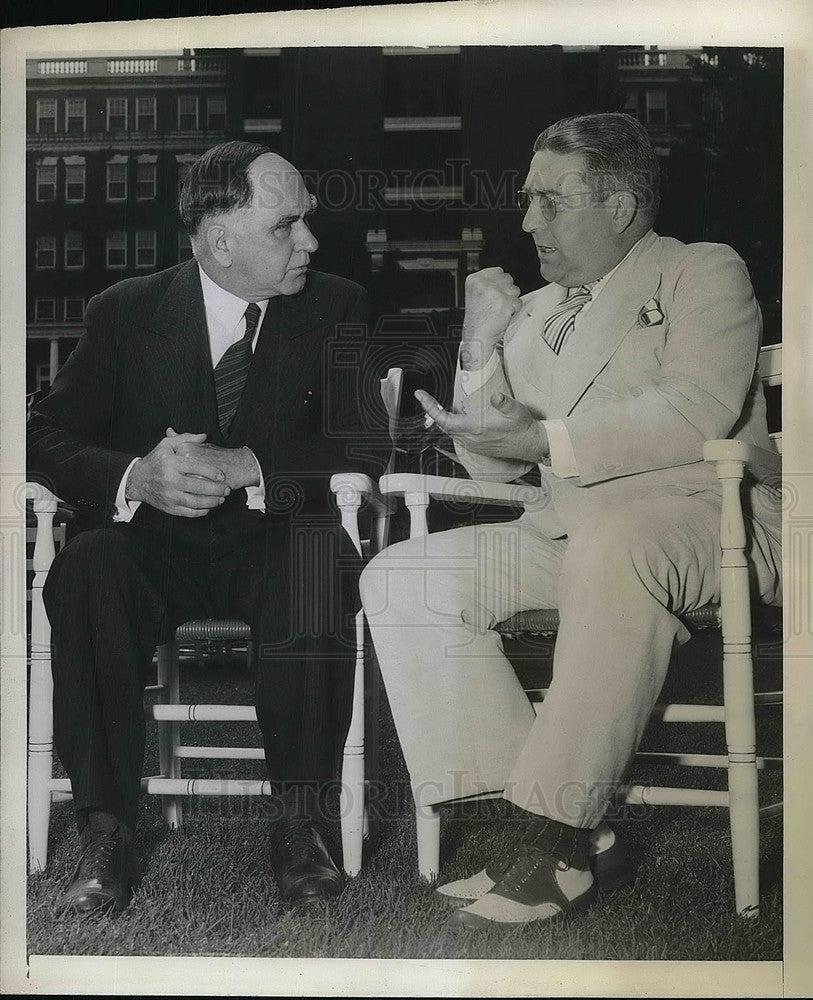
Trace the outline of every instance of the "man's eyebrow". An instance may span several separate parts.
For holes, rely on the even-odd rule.
[[[274,223],[274,227],[295,222],[302,218],[312,213],[315,209],[316,205],[309,204],[307,208],[302,213],[288,215],[281,218]]]

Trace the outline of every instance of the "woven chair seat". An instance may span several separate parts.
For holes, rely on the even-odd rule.
[[[517,636],[522,634],[545,635],[555,635],[559,628],[559,613],[557,609],[535,609],[517,613],[496,626],[496,632],[508,636]],[[693,633],[708,628],[719,628],[721,624],[720,604],[710,604],[687,612],[679,616],[680,621]],[[782,623],[782,608],[763,605],[753,607],[755,626],[769,630],[780,631]]]
[[[241,620],[197,620],[186,622],[176,630],[175,639],[181,642],[212,640],[251,639],[251,634],[249,626]]]

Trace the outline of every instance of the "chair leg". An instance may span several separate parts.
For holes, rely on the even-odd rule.
[[[436,879],[439,873],[440,839],[440,813],[437,807],[431,806],[416,806],[416,823],[418,866],[420,876],[430,881]]]
[[[157,680],[162,689],[160,697],[163,704],[179,704],[179,658],[177,641],[169,641],[158,648]],[[158,731],[160,770],[163,776],[173,778],[181,778],[180,760],[176,755],[176,750],[180,742],[179,722],[158,722]],[[178,796],[162,796],[162,810],[165,821],[170,828],[179,828],[183,822],[182,798]]]
[[[53,775],[53,683],[51,667],[50,628],[42,600],[42,583],[38,580],[32,594],[31,650],[29,704],[28,759],[28,814],[29,866],[31,871],[42,870],[46,867],[51,804],[52,800],[50,783]]]
[[[29,871],[44,870],[47,864],[47,854],[51,804],[52,800],[50,787],[53,771],[53,751],[52,680],[49,660],[32,660],[30,687],[28,759],[28,813]]]
[[[356,620],[356,632],[357,648],[355,665],[351,720],[343,752],[341,802],[341,822],[343,866],[348,876],[355,876],[361,871],[364,832],[367,824],[365,802],[365,672],[363,612],[359,611]]]

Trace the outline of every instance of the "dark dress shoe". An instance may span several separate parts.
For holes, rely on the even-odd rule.
[[[125,909],[131,898],[137,871],[137,863],[131,839],[119,826],[111,830],[96,828],[89,824],[80,835],[81,854],[71,882],[63,898],[63,908],[79,913],[117,913]]]
[[[272,862],[281,895],[284,901],[293,907],[339,896],[344,886],[344,878],[331,858],[318,829],[312,822],[304,820],[296,821],[281,820],[278,825],[273,845]]]

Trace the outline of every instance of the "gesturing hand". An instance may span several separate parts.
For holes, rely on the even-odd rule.
[[[145,502],[169,514],[185,517],[203,517],[214,507],[218,507],[231,492],[224,473],[213,460],[181,454],[177,445],[200,447],[205,440],[206,434],[176,434],[168,428],[167,436],[146,456],[136,462],[130,472],[125,489],[127,499]]]
[[[489,400],[490,405],[476,413],[464,410],[459,413],[449,413],[430,395],[422,390],[417,390],[415,396],[427,415],[431,417],[440,428],[462,444],[468,451],[485,456],[538,463],[548,456],[548,442],[544,427],[523,404],[500,392],[494,393]]]
[[[465,314],[461,340],[461,364],[464,370],[476,370],[483,366],[501,339],[511,319],[520,306],[520,291],[513,281],[512,276],[499,267],[490,267],[469,275],[465,284]]]
[[[188,459],[210,464],[222,471],[227,485],[232,491],[246,486],[260,485],[260,476],[257,462],[251,450],[245,447],[235,448],[227,448],[205,443],[205,435],[177,434],[169,427],[167,433],[171,445],[178,455]]]

